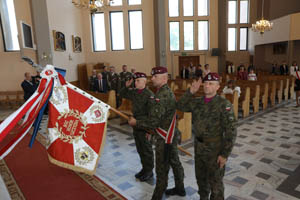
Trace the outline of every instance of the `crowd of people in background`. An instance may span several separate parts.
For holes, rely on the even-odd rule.
[[[129,72],[127,65],[122,65],[122,71],[118,74],[115,70],[115,66],[104,66],[103,71],[98,73],[97,70],[93,70],[92,74],[89,78],[89,90],[96,92],[102,93],[106,93],[110,90],[115,90],[117,95],[121,89],[125,87],[125,82],[133,78],[136,70],[133,66]],[[256,67],[251,63],[247,69],[243,63],[237,67],[230,61],[226,68],[226,73],[237,75],[231,79],[238,80],[244,80],[257,81]],[[299,92],[300,90],[300,82],[298,73],[299,67],[295,60],[290,67],[288,65],[286,61],[282,61],[282,64],[279,66],[276,61],[272,63],[271,70],[271,74],[276,75],[293,75],[296,79],[295,86],[296,96],[300,96]],[[201,64],[196,66],[191,63],[189,65],[183,66],[179,74],[181,79],[193,79],[204,78],[207,74],[211,72],[209,64],[205,64],[203,69]],[[40,75],[33,76],[28,72],[25,73],[25,78],[21,85],[24,91],[24,100],[27,101],[37,88],[40,80]],[[226,93],[231,90],[231,91],[238,90],[234,85],[235,81],[229,80],[228,85],[225,87],[223,92]],[[120,104],[120,98],[117,103]],[[239,95],[240,95],[240,90],[238,91]],[[132,84],[134,85],[134,81]]]
[[[289,68],[289,66],[285,60],[284,60],[280,66],[279,66],[277,62],[273,62],[271,66],[271,72],[270,70],[271,75],[287,75],[294,76],[295,78],[295,89],[294,87],[296,94],[296,106],[299,107],[300,105],[299,99],[300,95],[300,76],[299,67],[296,61],[293,61],[291,66]],[[236,77],[233,79],[240,80],[244,80],[257,81],[257,76],[255,73],[256,69],[253,64],[250,64],[246,70],[245,66],[242,64],[236,68],[235,67],[231,61],[227,66],[226,69],[226,73],[229,74],[236,74]],[[230,86],[231,90],[228,90],[226,85],[223,91],[223,93],[230,91],[231,94],[233,90],[234,90],[232,84],[231,79],[228,83]]]
[[[236,74],[236,79],[239,80],[249,80],[256,81],[257,79],[256,69],[254,65],[252,63],[248,66],[247,70],[244,64],[239,65],[237,69],[231,61],[226,67],[226,73],[229,74]],[[273,62],[272,64],[270,73],[273,75],[291,75],[296,77],[296,71],[299,71],[299,67],[296,61],[294,61],[290,67],[288,65],[286,61],[283,61],[281,65],[279,66],[277,62]]]
[[[204,69],[202,69],[202,65],[200,63],[197,67],[191,63],[190,62],[190,66],[183,66],[180,72],[180,78],[183,79],[196,79],[205,77],[207,74],[211,72],[209,64],[205,64],[204,67]]]

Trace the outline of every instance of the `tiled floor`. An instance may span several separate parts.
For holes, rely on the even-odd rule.
[[[239,121],[238,136],[236,143],[227,165],[225,178],[224,179],[226,200],[293,200],[300,199],[300,125],[299,121],[300,117],[300,108],[296,108],[294,103],[290,103],[277,108],[271,112],[267,112],[259,115],[254,118]],[[155,185],[155,179],[144,183],[138,181],[134,178],[134,174],[140,170],[140,164],[131,132],[131,128],[127,125],[119,126],[117,118],[109,121],[106,143],[99,162],[96,175],[107,182],[110,185],[129,198],[138,200],[145,199],[150,199]],[[185,184],[187,196],[183,198],[175,197],[166,198],[171,200],[180,199],[199,199],[195,177],[194,168],[194,159],[186,155],[181,154],[180,158],[185,170]],[[187,151],[193,153],[193,147],[192,142],[183,144]],[[169,188],[174,185],[172,172],[169,173]],[[47,123],[45,119],[43,124]]]

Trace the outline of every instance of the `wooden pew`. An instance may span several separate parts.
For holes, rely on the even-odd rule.
[[[244,99],[242,99],[242,103],[241,105],[243,112],[243,118],[248,117],[250,112],[250,88],[248,87],[247,86],[244,92]]]
[[[238,99],[239,99],[237,91],[233,91],[235,92],[232,94],[226,94],[222,93],[221,96],[222,96],[228,100],[233,104],[233,110],[235,118],[238,119]]]
[[[256,85],[255,88],[255,95],[252,99],[253,111],[253,113],[257,113],[259,111],[260,95],[260,85]]]
[[[264,90],[262,97],[262,101],[263,109],[264,111],[267,107],[268,105],[268,101],[269,93],[268,95],[269,88],[269,84],[266,82],[264,85],[264,89],[263,92]]]
[[[192,114],[187,112],[182,112],[177,110],[177,114],[179,119],[177,121],[177,126],[181,133],[181,142],[183,142],[188,140],[192,138]]]
[[[293,77],[291,78],[291,82],[290,86],[291,84],[290,89],[290,99],[294,99],[294,95],[295,93],[294,89],[295,85],[295,77]]]
[[[289,92],[289,79],[287,79],[285,80],[284,95],[284,100],[287,101],[288,100]]]
[[[8,106],[8,107],[12,108],[16,108],[23,104],[24,102],[24,92],[22,91],[0,91],[0,105]]]
[[[274,80],[273,79],[272,83],[270,95],[271,107],[275,106],[276,96],[276,81]]]
[[[132,109],[132,102],[130,100],[123,98],[122,97],[122,102],[118,109],[121,112],[129,116],[133,116]],[[126,120],[122,118],[120,118],[120,125],[122,125],[127,124],[127,120]]]
[[[277,91],[277,95],[278,103],[281,103],[282,102],[283,94],[283,80],[280,80],[279,85],[279,87]]]

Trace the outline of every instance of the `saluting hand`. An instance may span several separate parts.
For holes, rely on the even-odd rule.
[[[127,88],[130,86],[131,86],[133,79],[131,79],[127,81],[126,82],[125,84]]]
[[[190,92],[193,94],[195,94],[199,89],[202,83],[202,79],[200,78],[199,77],[198,81],[194,81],[191,86],[190,88]]]
[[[227,159],[221,156],[218,156],[217,163],[219,164],[220,168],[223,168],[226,163]]]

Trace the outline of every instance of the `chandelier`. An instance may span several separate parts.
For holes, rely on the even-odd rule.
[[[252,30],[255,32],[260,32],[261,35],[264,34],[265,31],[270,31],[272,29],[273,25],[273,23],[265,19],[264,19],[263,15],[264,5],[264,0],[262,0],[262,19],[261,19],[254,24],[252,24]]]
[[[88,9],[93,13],[103,9],[104,8],[109,6],[114,3],[113,0],[72,0],[72,2],[76,7]]]

